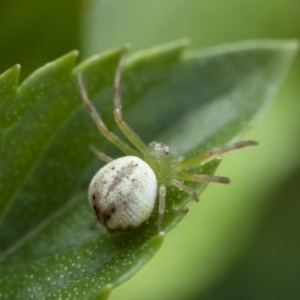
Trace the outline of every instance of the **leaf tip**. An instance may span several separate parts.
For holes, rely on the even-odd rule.
[[[19,71],[21,69],[21,65],[20,64],[16,64],[11,68],[17,71]]]
[[[70,55],[68,56],[75,58],[73,59],[77,59],[80,53],[80,51],[76,49],[75,49],[71,51],[66,55]]]

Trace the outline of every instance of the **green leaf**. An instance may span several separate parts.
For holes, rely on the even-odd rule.
[[[155,253],[163,242],[165,234],[157,232],[157,212],[141,227],[127,232],[111,233],[95,222],[87,201],[86,190],[92,176],[101,164],[89,150],[89,145],[93,144],[112,156],[117,157],[121,154],[103,138],[83,106],[77,85],[76,72],[82,71],[90,95],[110,129],[116,130],[112,115],[112,86],[115,69],[121,56],[127,51],[127,45],[90,58],[74,68],[77,52],[70,53],[36,71],[17,87],[18,66],[11,68],[0,76],[0,196],[0,246],[0,292],[3,299],[106,299],[111,290],[135,274]],[[158,140],[169,145],[176,155],[184,155],[225,143],[241,133],[264,108],[276,91],[298,47],[296,41],[257,41],[227,45],[201,51],[185,51],[186,41],[181,41],[133,54],[127,58],[122,82],[124,118],[146,142]],[[191,201],[184,193],[168,187],[166,214],[164,220],[164,231],[169,232],[185,215]],[[201,173],[214,174],[220,159],[215,159],[197,169]],[[207,185],[196,185],[200,193]]]

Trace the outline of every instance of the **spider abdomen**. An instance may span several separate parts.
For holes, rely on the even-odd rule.
[[[120,230],[125,230],[138,227],[150,217],[154,208],[157,194],[157,180],[154,172],[148,164],[136,156],[125,156],[110,162],[100,169],[93,178],[89,187],[89,201],[98,220],[111,231]]]

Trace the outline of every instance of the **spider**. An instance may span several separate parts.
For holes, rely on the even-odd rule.
[[[184,182],[194,182],[198,183],[213,182],[227,184],[231,181],[226,177],[201,174],[195,174],[188,171],[191,167],[200,164],[210,158],[235,149],[257,144],[255,141],[248,140],[235,142],[214,148],[208,151],[194,154],[184,158],[175,158],[167,145],[154,141],[147,145],[142,140],[130,127],[124,120],[122,115],[121,92],[121,79],[123,59],[120,59],[115,75],[113,87],[113,117],[119,129],[129,142],[125,142],[109,130],[89,98],[80,71],[78,75],[78,84],[84,105],[97,126],[101,134],[121,151],[126,156],[114,159],[94,147],[90,147],[98,158],[107,164],[98,171],[90,183],[88,194],[90,204],[98,221],[111,231],[119,231],[137,228],[151,216],[158,197],[158,232],[162,231],[163,220],[166,204],[166,186],[174,186],[188,194],[191,198],[197,201],[198,197],[196,190],[189,186]]]

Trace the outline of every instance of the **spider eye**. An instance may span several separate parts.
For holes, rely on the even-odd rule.
[[[164,148],[164,152],[166,155],[170,154],[170,150],[168,146],[165,146]]]
[[[170,148],[167,146],[161,143],[155,142],[153,142],[149,144],[149,146],[152,150],[156,157],[162,157],[170,154]]]

